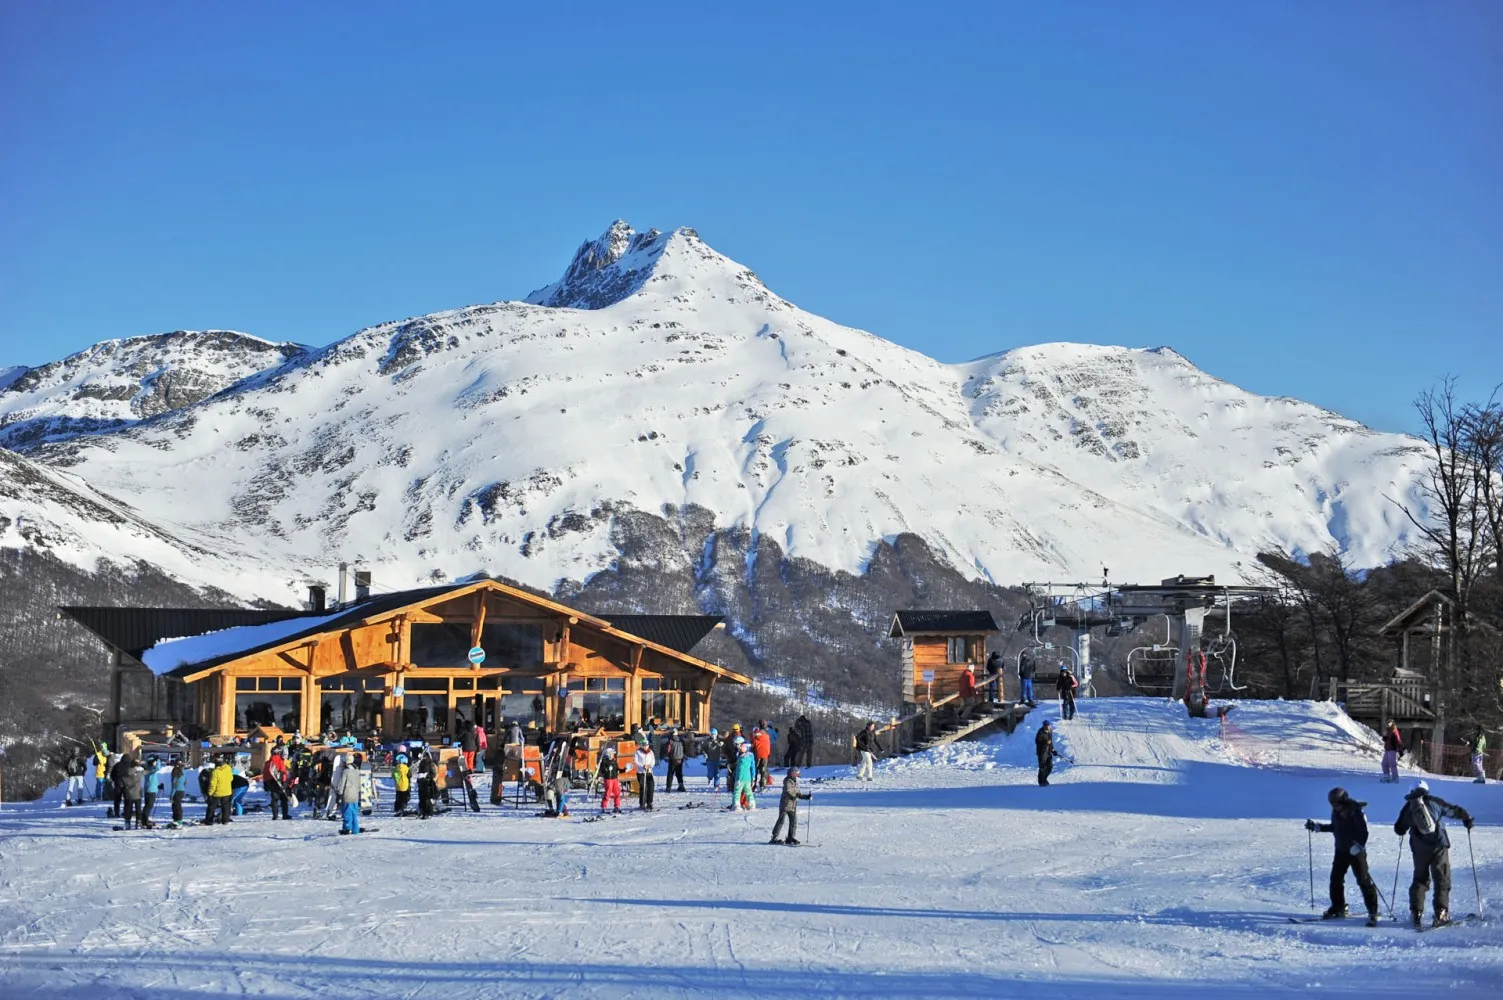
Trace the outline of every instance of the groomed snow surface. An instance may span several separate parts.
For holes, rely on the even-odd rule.
[[[693,776],[689,795],[659,793],[658,811],[584,823],[596,811],[576,792],[572,820],[535,819],[531,808],[454,812],[426,821],[376,816],[376,833],[340,838],[334,824],[247,814],[230,827],[112,834],[101,805],[64,811],[54,798],[0,814],[0,996],[171,999],[219,993],[280,997],[892,997],[1199,998],[1223,996],[1498,997],[1503,979],[1503,926],[1496,919],[1419,934],[1397,923],[1289,923],[1310,914],[1304,817],[1326,818],[1325,792],[1338,783],[1369,803],[1373,868],[1384,895],[1391,891],[1400,843],[1390,830],[1411,775],[1401,785],[1380,785],[1372,736],[1328,704],[1240,702],[1226,739],[1215,721],[1187,720],[1181,706],[1150,698],[1085,700],[1078,719],[1058,724],[1061,748],[1079,763],[1061,766],[1050,789],[1035,785],[1032,743],[1038,722],[1058,711],[1045,705],[1014,735],[880,764],[874,783],[856,783],[845,768],[820,768],[798,848],[767,846],[776,798],[749,814],[682,806],[717,803]],[[1432,789],[1477,816],[1473,838],[1484,895],[1503,883],[1503,788],[1433,778]],[[1455,913],[1476,910],[1465,831],[1452,823]],[[1324,907],[1331,838],[1315,836],[1316,906]],[[1411,872],[1405,849],[1400,898]]]

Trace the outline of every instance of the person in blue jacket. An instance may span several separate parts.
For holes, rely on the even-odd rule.
[[[139,820],[139,826],[143,828],[154,828],[151,817],[159,791],[159,762],[155,756],[151,756],[146,759],[143,780],[143,798]]]
[[[1314,820],[1306,820],[1306,829],[1315,832],[1333,833],[1335,851],[1329,880],[1330,906],[1322,915],[1322,919],[1340,919],[1349,916],[1349,911],[1345,899],[1345,877],[1348,869],[1355,875],[1368,913],[1367,926],[1376,926],[1378,922],[1379,903],[1378,892],[1369,870],[1367,855],[1368,828],[1363,810],[1366,803],[1352,799],[1344,788],[1336,787],[1329,792],[1328,800],[1332,810],[1330,823],[1319,823]]]
[[[736,761],[731,809],[756,810],[755,794],[753,788],[757,772],[757,761],[750,749],[744,745],[745,741],[741,739],[738,744],[742,750]]]
[[[183,803],[187,790],[187,772],[181,760],[174,764],[171,774],[170,793],[171,797],[172,821],[174,825],[180,825],[183,821]]]

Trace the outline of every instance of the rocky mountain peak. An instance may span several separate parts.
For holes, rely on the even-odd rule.
[[[560,281],[530,293],[525,301],[536,305],[585,309],[603,309],[637,292],[649,277],[669,240],[656,228],[637,233],[626,221],[617,219],[600,236],[581,244]]]

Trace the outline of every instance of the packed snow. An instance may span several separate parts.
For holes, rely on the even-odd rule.
[[[385,804],[361,837],[339,837],[330,823],[247,814],[230,827],[112,833],[99,805],[61,810],[57,797],[0,811],[0,996],[174,1000],[209,993],[283,997],[876,997],[1200,998],[1229,996],[1496,997],[1503,978],[1503,925],[1493,918],[1419,934],[1393,921],[1368,930],[1358,920],[1294,925],[1311,914],[1305,817],[1327,818],[1326,791],[1338,783],[1368,804],[1374,877],[1389,896],[1398,859],[1402,899],[1410,865],[1390,827],[1408,784],[1380,785],[1371,736],[1327,704],[1241,702],[1232,715],[1236,730],[1185,717],[1183,706],[1155,699],[1084,699],[1077,719],[1057,724],[1061,749],[1073,758],[1044,789],[1035,784],[1033,738],[1040,719],[1058,714],[1046,704],[1011,735],[881,763],[873,783],[855,782],[846,767],[815,768],[796,848],[767,845],[776,797],[763,796],[755,813],[731,813],[691,774],[689,794],[658,792],[658,811],[590,821],[597,810],[575,792],[570,820],[536,818],[532,808],[485,806],[479,815],[453,811],[428,821],[391,817]],[[1503,881],[1503,799],[1497,786],[1431,778],[1433,790],[1477,817],[1471,840],[1484,896]],[[1477,909],[1465,831],[1451,822],[1454,912]],[[1314,836],[1316,907],[1324,907],[1330,837]]]
[[[253,374],[218,395],[143,423],[39,445],[31,457],[69,467],[97,490],[122,498],[153,523],[242,567],[228,576],[211,563],[187,582],[216,584],[247,598],[298,599],[305,578],[325,578],[333,561],[362,561],[394,589],[483,570],[544,587],[587,578],[619,558],[612,510],[709,509],[719,527],[741,526],[823,566],[860,572],[878,541],[913,531],[962,571],[998,581],[1093,578],[1107,564],[1117,579],[1151,582],[1180,571],[1238,580],[1258,550],[1342,551],[1358,566],[1378,565],[1409,548],[1413,529],[1388,497],[1424,507],[1417,486],[1425,455],[1414,438],[1374,432],[1304,402],[1260,397],[1203,373],[1175,352],[1049,343],[952,365],[798,309],[687,229],[639,234],[620,222],[581,249],[561,281],[523,301],[481,305],[377,326]],[[90,417],[104,401],[22,397],[11,391],[0,402]]]

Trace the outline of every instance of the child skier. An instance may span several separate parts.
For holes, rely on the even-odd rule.
[[[797,815],[797,805],[799,800],[812,800],[812,793],[801,793],[798,788],[798,780],[801,770],[796,766],[789,768],[784,780],[779,805],[779,813],[769,843],[774,844],[779,843],[779,836],[786,820],[788,824],[787,839],[781,842],[794,847],[800,843],[796,838],[798,820]]]
[[[750,811],[756,809],[754,786],[756,775],[756,759],[746,746],[743,738],[738,741],[738,756],[736,762],[731,811],[744,809]]]
[[[601,803],[601,812],[604,813],[608,804],[612,804],[614,813],[619,814],[621,810],[620,766],[616,756],[616,747],[607,746],[602,749],[597,773],[603,782],[603,795]]]
[[[1342,919],[1349,915],[1345,897],[1345,877],[1348,870],[1354,872],[1368,913],[1367,927],[1378,925],[1378,891],[1369,871],[1366,848],[1368,837],[1368,829],[1363,810],[1366,803],[1352,799],[1343,788],[1337,787],[1328,792],[1328,801],[1332,809],[1330,823],[1320,823],[1310,818],[1305,821],[1306,829],[1313,832],[1329,832],[1333,834],[1335,851],[1329,880],[1330,906],[1322,915],[1322,919]]]
[[[393,770],[393,779],[395,791],[394,814],[399,816],[405,814],[410,799],[411,785],[411,770],[408,756],[404,754],[397,754]]]
[[[652,812],[654,805],[655,783],[654,769],[656,762],[656,758],[649,744],[638,743],[634,758],[634,762],[638,781],[639,809]]]
[[[1413,879],[1409,890],[1411,919],[1415,928],[1420,929],[1426,894],[1434,877],[1434,927],[1450,923],[1449,904],[1451,881],[1449,858],[1450,842],[1442,820],[1446,815],[1459,819],[1469,831],[1474,823],[1467,811],[1429,794],[1428,784],[1421,779],[1405,799],[1405,803],[1394,825],[1395,834],[1402,836],[1408,832],[1414,865]]]

